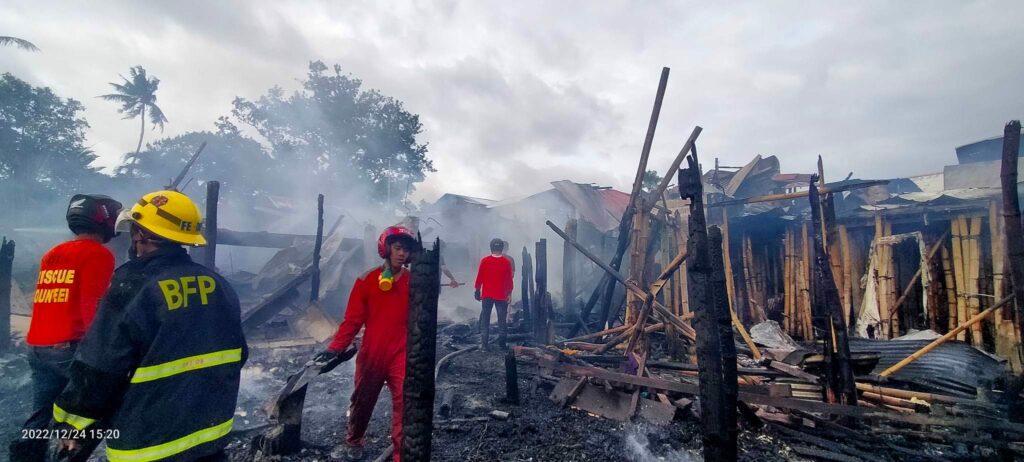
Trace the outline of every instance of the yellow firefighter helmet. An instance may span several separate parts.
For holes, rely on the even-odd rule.
[[[199,209],[195,203],[187,196],[179,192],[171,190],[163,190],[147,194],[134,204],[131,209],[122,212],[116,227],[119,232],[129,231],[130,224],[134,223],[161,238],[177,243],[194,246],[203,246],[207,243],[201,232],[202,221]]]

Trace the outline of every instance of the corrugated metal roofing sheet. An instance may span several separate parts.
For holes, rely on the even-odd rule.
[[[894,373],[889,379],[915,384],[924,389],[957,396],[972,397],[976,394],[976,388],[984,382],[990,382],[1002,374],[1005,365],[988,355],[958,340],[945,343]],[[850,338],[851,353],[867,353],[872,352],[880,354],[880,359],[872,374],[878,374],[930,343],[930,340],[875,340],[859,338]]]
[[[579,184],[568,180],[559,180],[551,183],[556,190],[577,210],[582,218],[590,223],[599,231],[606,232],[618,227],[618,218],[622,216],[621,210],[616,217],[611,209],[618,209],[618,197],[612,194],[605,194],[600,190],[590,185]],[[606,206],[606,202],[610,202],[610,207]],[[626,200],[628,204],[628,194]]]

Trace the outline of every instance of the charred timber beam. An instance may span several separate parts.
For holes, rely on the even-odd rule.
[[[203,259],[202,264],[212,270],[216,270],[216,252],[218,241],[218,210],[219,192],[220,186],[219,181],[207,181],[206,204],[206,215],[203,223],[207,244],[203,249]]]
[[[313,271],[311,275],[311,281],[310,302],[314,302],[319,299],[320,285],[320,269],[321,251],[323,240],[323,232],[324,222],[323,218],[324,212],[324,194],[318,194],[317,203],[317,228],[313,253]]]
[[[532,314],[531,309],[533,305],[531,301],[532,293],[531,287],[532,273],[532,259],[524,245],[522,253],[521,298],[524,320],[527,324],[532,326]]]
[[[507,402],[516,405],[520,403],[517,366],[515,354],[511,349],[506,354],[504,359],[505,365],[506,397]]]
[[[431,458],[434,401],[435,396],[434,366],[436,361],[437,311],[440,288],[440,276],[439,257],[441,249],[439,240],[435,240],[433,248],[421,252],[412,263],[409,299],[410,309],[408,322],[406,374],[403,386],[403,428],[400,452],[402,460],[409,462],[428,462]]]
[[[563,242],[563,252],[562,305],[566,313],[571,313],[575,307],[575,253],[568,242]],[[576,219],[569,219],[566,225],[566,232],[575,239],[577,236],[577,229],[578,225]]]
[[[687,256],[687,252],[681,252],[673,259],[652,284],[651,288],[645,298],[642,309],[637,319],[636,324],[641,326],[645,325],[653,307],[655,299],[668,280],[682,264],[685,260]],[[637,341],[643,336],[640,330],[633,329],[626,351],[628,353],[633,351]]]
[[[736,452],[735,439],[730,437],[727,408],[735,409],[735,402],[727,402],[728,393],[723,382],[724,378],[722,342],[717,313],[719,307],[715,293],[718,288],[714,281],[703,200],[703,191],[700,167],[694,145],[687,159],[688,167],[678,171],[678,182],[681,199],[690,199],[689,233],[687,244],[687,287],[690,307],[695,313],[695,327],[698,332],[697,345],[699,392],[701,408],[700,417],[702,429],[704,460],[735,460]]]
[[[651,148],[656,130],[667,85],[670,70],[665,66],[661,74],[654,104],[652,111],[630,197],[630,201],[620,218],[617,244],[610,265],[617,272],[621,267],[621,262],[630,241],[630,236],[633,219],[642,190],[643,177],[645,173]],[[615,285],[612,281],[608,280],[606,284],[602,302],[603,321],[607,321],[611,311]]]
[[[11,333],[11,327],[10,323],[11,309],[12,273],[14,254],[15,256],[15,242],[12,240],[8,241],[4,236],[0,242],[0,353],[6,350],[10,347]]]
[[[570,337],[577,335],[582,328],[585,332],[587,329],[586,323],[589,323],[590,315],[600,296],[604,291],[605,285],[611,278],[606,274],[602,274],[602,276],[587,302],[580,311],[580,324],[573,327],[569,333]]]
[[[801,191],[792,193],[766,195],[718,202],[708,205],[708,208],[714,208],[765,202],[788,200],[803,198],[808,196],[808,191]],[[873,180],[844,185],[827,184],[818,192],[821,194],[841,192],[888,184],[890,180]]]
[[[735,460],[737,456],[737,395],[738,391],[737,376],[736,349],[732,331],[732,317],[726,286],[726,272],[724,266],[723,247],[722,242],[724,238],[719,227],[713,226],[708,229],[708,244],[711,267],[711,284],[713,299],[712,312],[719,339],[722,377],[721,406],[727,438],[721,446],[719,453],[721,460]]]
[[[682,147],[671,165],[662,179],[660,184],[652,192],[649,197],[654,198],[661,198],[671,182],[672,178],[671,172],[677,171],[688,153],[692,151],[695,144],[696,140],[702,131],[702,127],[696,126],[692,131],[689,137]],[[656,201],[650,201],[650,203],[644,205],[651,205],[644,210],[646,214],[650,209],[656,205]]]
[[[1019,121],[1013,119],[1004,127],[1004,132],[1001,171],[1000,175],[1001,179],[1006,246],[1010,267],[1010,271],[1014,297],[1016,301],[1016,318],[1019,329],[1024,329],[1024,229],[1022,225],[1018,193],[1018,157],[1020,146],[1020,135],[1021,125]],[[1018,348],[1024,348],[1024,344],[1020,344]],[[1024,416],[1014,416],[1019,418]]]
[[[823,332],[826,384],[834,399],[846,404],[857,405],[857,393],[851,363],[847,328],[837,287],[835,281],[829,256],[825,249],[823,237],[820,196],[816,185],[817,175],[811,177],[808,194],[810,202],[812,231],[814,247],[813,251],[815,277],[811,279],[811,300],[817,328]]]
[[[535,273],[536,289],[534,301],[533,325],[534,339],[539,344],[547,344],[547,338],[549,306],[547,306],[547,274],[546,239],[541,238],[535,245],[535,256],[536,260]]]
[[[451,415],[451,411],[454,405],[456,393],[454,388],[446,388],[442,394],[442,400],[438,412],[439,416],[443,418],[447,418]]]
[[[259,450],[263,455],[284,455],[296,453],[301,449],[301,428],[304,405],[309,383],[319,375],[329,372],[356,355],[356,350],[353,346],[327,363],[309,363],[300,371],[288,377],[285,385],[272,401],[268,402],[264,408],[272,424],[270,428],[253,439],[253,446]]]
[[[305,235],[287,234],[263,232],[246,232],[230,230],[230,229],[221,228],[217,230],[219,244],[224,245],[267,248],[288,248],[304,242],[308,243],[315,241],[315,235]]]
[[[288,306],[296,295],[295,290],[298,286],[305,282],[312,275],[312,266],[309,266],[301,273],[277,289],[254,307],[248,310],[243,314],[241,323],[244,332],[248,332],[262,324],[268,321],[283,309]]]
[[[642,298],[646,297],[649,292],[642,288],[635,282],[626,278],[620,273],[604,262],[580,244],[572,240],[559,228],[553,223],[547,220],[546,224],[557,234],[562,238],[568,240],[578,251],[596,264],[608,274],[612,278],[625,286],[630,291]],[[652,303],[654,313],[656,318],[663,322],[670,323],[675,327],[679,329],[692,341],[696,339],[694,330],[683,322],[683,319],[675,315],[662,304],[655,299]]]

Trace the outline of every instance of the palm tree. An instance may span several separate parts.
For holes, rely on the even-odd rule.
[[[122,77],[124,84],[110,83],[117,93],[102,95],[98,98],[122,104],[118,112],[124,114],[124,119],[140,117],[141,121],[140,135],[133,162],[136,162],[141,148],[145,131],[146,112],[149,108],[149,118],[154,127],[158,126],[163,130],[164,123],[168,121],[162,111],[156,104],[156,94],[160,80],[154,77],[148,78],[145,70],[141,65],[130,68],[130,79]]]
[[[38,47],[32,43],[26,40],[15,37],[9,36],[0,36],[0,46],[15,46],[24,50],[31,51],[39,51]]]

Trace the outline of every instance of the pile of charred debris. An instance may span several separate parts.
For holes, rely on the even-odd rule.
[[[1012,307],[1013,294],[985,302],[987,309],[950,298],[946,333],[914,329],[917,322],[938,325],[932,309],[920,321],[898,311],[925,267],[913,276],[900,299],[862,298],[885,308],[874,310],[880,335],[851,339],[853,276],[835,262],[835,194],[887,182],[823,183],[821,173],[807,176],[805,190],[739,201],[745,203],[777,201],[806,202],[800,258],[790,259],[794,239],[787,233],[784,271],[769,272],[780,288],[780,297],[765,297],[765,282],[743,281],[753,270],[732,271],[727,216],[721,226],[709,225],[707,175],[702,174],[696,142],[702,128],[696,127],[667,171],[671,172],[649,193],[640,189],[668,77],[664,69],[630,200],[619,221],[615,250],[607,261],[576,240],[574,219],[563,230],[549,220],[547,224],[563,241],[563,300],[555,302],[547,285],[547,239],[539,239],[532,255],[525,248],[519,274],[522,299],[513,306],[509,351],[481,349],[474,323],[437,324],[439,246],[425,252],[413,265],[408,367],[405,393],[403,456],[406,460],[647,460],[687,460],[701,453],[704,460],[1011,460],[1024,454],[1024,433],[1019,402],[1023,380],[1011,374],[1006,361],[981,349],[983,335],[971,333],[984,318],[1001,309],[1002,325],[1023,319]],[[311,265],[245,313],[248,329],[266,330],[265,322],[285,316],[307,336],[305,341],[257,343],[251,366],[270,370],[285,386],[265,407],[270,422],[239,431],[232,449],[238,461],[251,457],[302,460],[326,458],[329,448],[342,440],[344,405],[350,381],[313,379],[340,365],[302,365],[333,327],[328,315],[317,314],[323,218],[322,213]],[[1024,256],[1016,188],[1016,154],[1003,165],[1003,197],[1009,267],[1024,270]],[[588,299],[575,298],[574,259],[582,257],[601,270]],[[382,399],[370,430],[377,435],[368,448],[386,458],[388,403]],[[357,247],[338,240],[329,254],[341,259],[358,257]],[[1017,153],[1020,127],[1007,126],[1005,152]],[[307,279],[314,281],[309,302],[294,303],[296,289]],[[895,294],[894,275],[879,278],[874,267],[876,285],[889,284],[887,297]],[[677,188],[686,219],[668,205]],[[871,249],[892,244],[891,233],[882,231]],[[758,159],[733,177],[756,177]],[[307,394],[317,396],[317,406],[305,406]],[[737,291],[750,299],[734,307]],[[748,265],[749,240],[740,253]],[[919,256],[927,264],[935,248]],[[968,330],[974,345],[960,341]],[[338,369],[344,375],[352,366],[344,363]],[[730,201],[719,201],[723,216]]]

